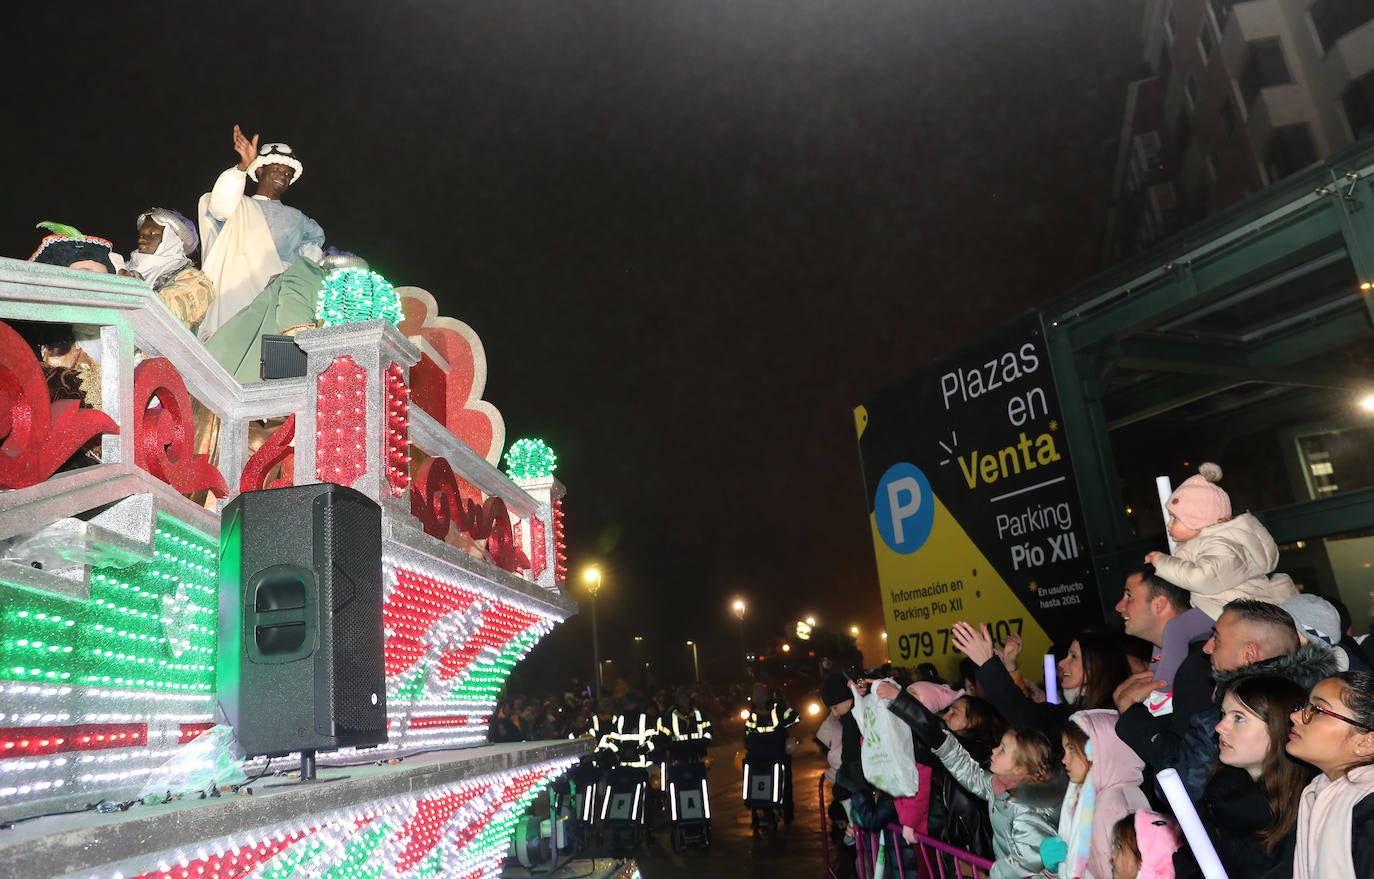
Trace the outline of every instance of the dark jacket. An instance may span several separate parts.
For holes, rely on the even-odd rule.
[[[871,787],[862,772],[861,748],[862,736],[852,711],[839,717],[841,732],[841,756],[840,765],[836,771],[834,786],[834,795],[837,800],[847,799],[851,794],[867,792]]]
[[[1202,649],[1211,634],[1190,642],[1188,655],[1175,673],[1174,682],[1173,710],[1170,714],[1158,717],[1152,715],[1143,704],[1132,705],[1118,717],[1117,728],[1118,736],[1135,750],[1151,768],[1156,768],[1149,754],[1136,745],[1153,740],[1158,734],[1169,734],[1176,743],[1186,733],[1194,716],[1212,706],[1214,686],[1210,658]]]
[[[928,722],[933,719],[941,730],[947,730],[942,721],[926,710],[910,693],[904,691],[888,706],[890,710],[911,727],[916,762],[930,767],[932,771],[927,831],[929,836],[984,857],[992,858],[992,829],[987,803],[974,795],[957,782],[923,738],[923,731],[934,737],[935,727]],[[981,768],[986,769],[993,749],[998,743],[950,731],[969,755]]]
[[[1374,876],[1374,795],[1370,795],[1361,800],[1352,811],[1352,857],[1356,876],[1367,877]]]
[[[994,657],[977,668],[976,677],[980,695],[994,706],[1010,726],[1039,729],[1049,736],[1052,742],[1058,742],[1064,726],[1071,714],[1083,706],[1034,701],[1019,688],[1000,660]]]
[[[956,847],[989,858],[993,855],[991,822],[987,804],[972,794],[958,783],[939,760],[923,744],[916,759],[932,768],[930,809],[928,819],[928,834],[933,837]],[[954,733],[960,744],[981,767],[986,769],[995,743]]]
[[[1258,834],[1272,822],[1273,815],[1260,784],[1252,780],[1246,771],[1222,764],[1207,782],[1199,808],[1199,814],[1211,837],[1228,876],[1252,879],[1259,877],[1274,879],[1283,875],[1291,876],[1296,840],[1296,828],[1292,829],[1267,855]]]
[[[1366,652],[1363,646],[1350,635],[1344,635],[1341,640],[1336,646],[1346,654],[1349,666],[1349,671],[1369,671],[1374,670],[1370,657]]]
[[[1222,694],[1230,684],[1242,678],[1261,675],[1276,675],[1294,681],[1307,690],[1317,682],[1336,673],[1336,662],[1330,648],[1310,643],[1302,646],[1294,653],[1259,661],[1243,668],[1227,671],[1213,671],[1215,686],[1210,706],[1192,716],[1181,735],[1175,732],[1173,723],[1164,726],[1134,722],[1140,719],[1137,708],[1149,716],[1142,706],[1134,706],[1118,720],[1117,733],[1156,773],[1166,768],[1176,768],[1189,795],[1195,802],[1200,799],[1217,760],[1219,751],[1214,728],[1220,722]]]

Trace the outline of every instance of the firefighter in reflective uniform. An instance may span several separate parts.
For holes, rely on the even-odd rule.
[[[790,826],[793,819],[792,774],[792,762],[788,747],[788,729],[800,722],[799,714],[763,684],[754,684],[750,706],[750,714],[745,723],[745,747],[747,760],[780,763],[784,768],[782,800],[784,822]]]
[[[668,762],[687,762],[704,760],[712,740],[712,725],[694,704],[690,691],[684,687],[676,691],[673,707],[661,717],[658,723],[659,732],[666,745]]]
[[[597,746],[597,751],[608,752],[617,767],[642,769],[646,771],[658,758],[659,750],[657,722],[651,715],[643,710],[640,695],[631,691],[625,695],[623,710],[613,718]]]
[[[597,701],[595,712],[591,715],[588,729],[579,735],[570,734],[569,738],[583,738],[590,737],[600,743],[606,734],[612,727],[613,721],[616,715],[613,709],[613,704],[609,698],[603,697]]]

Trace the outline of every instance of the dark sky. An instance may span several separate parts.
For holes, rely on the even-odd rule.
[[[651,635],[664,661],[680,661],[682,640],[699,639],[705,663],[737,643],[727,600],[738,593],[750,600],[751,634],[764,635],[802,612],[875,631],[882,618],[851,410],[878,388],[1094,271],[1127,81],[1139,58],[1140,0],[789,0],[624,0],[620,2],[405,2],[382,3],[46,4],[7,14],[13,26],[0,117],[11,172],[0,232],[7,254],[26,258],[40,236],[33,223],[54,218],[133,249],[135,215],[154,203],[193,214],[196,198],[232,163],[231,125],[294,145],[307,170],[285,199],[322,223],[332,245],[362,254],[395,284],[423,286],[484,339],[490,372],[486,396],[505,416],[509,439],[540,435],[559,453],[574,566],[599,560],[607,574],[599,608],[604,654],[625,657],[630,633]],[[553,666],[563,655],[590,666],[586,614],[550,635],[529,662]]]

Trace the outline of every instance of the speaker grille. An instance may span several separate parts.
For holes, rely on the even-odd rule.
[[[351,489],[330,483],[241,493],[226,507],[221,529],[221,634],[217,667],[217,697],[226,719],[232,724],[246,753],[250,756],[379,744],[386,741],[385,686],[383,655],[381,510],[371,499]]]
[[[334,657],[332,696],[334,703],[333,720],[342,730],[361,731],[385,725],[385,679],[376,658],[383,654],[383,624],[380,599],[383,589],[381,563],[382,544],[380,519],[375,504],[359,494],[336,492],[333,504],[315,501],[323,554],[316,566],[326,584],[321,599],[333,612]]]

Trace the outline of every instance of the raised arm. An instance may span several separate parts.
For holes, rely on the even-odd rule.
[[[234,149],[240,160],[238,165],[229,168],[220,174],[211,190],[208,209],[213,218],[222,222],[227,220],[237,209],[244,192],[244,184],[248,168],[257,157],[258,134],[248,138],[243,134],[239,126],[235,125],[233,129],[232,141]]]

